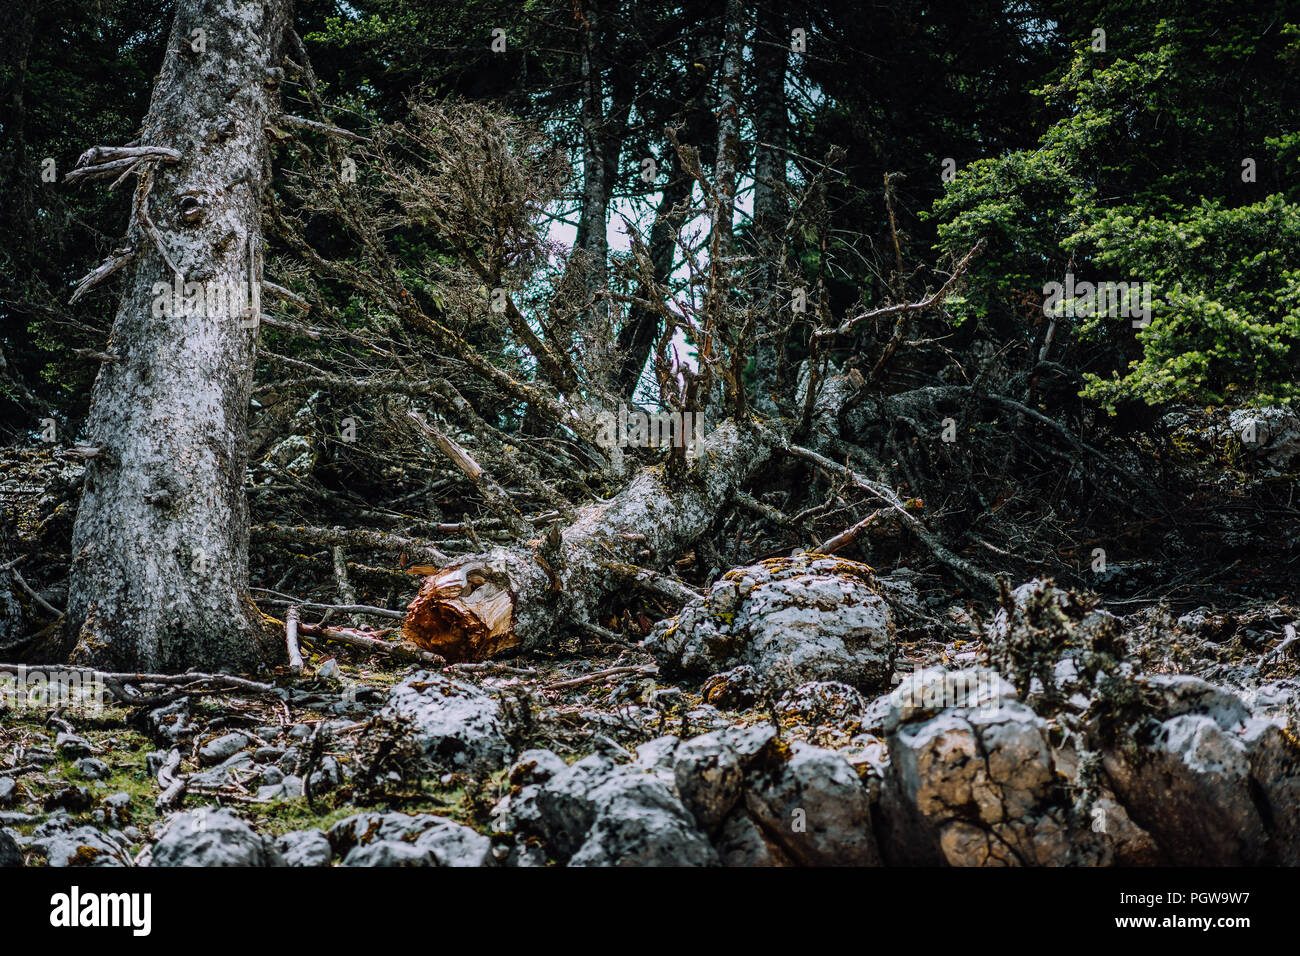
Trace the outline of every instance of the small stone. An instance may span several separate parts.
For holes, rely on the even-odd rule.
[[[5,806],[9,804],[13,801],[16,790],[16,783],[14,779],[9,777],[0,777],[0,806]]]
[[[23,854],[13,837],[4,830],[0,828],[0,868],[18,867],[23,865]]]
[[[550,750],[533,749],[525,751],[511,767],[509,773],[510,782],[517,786],[543,783],[567,768],[564,760]]]
[[[244,734],[235,732],[220,736],[203,745],[199,751],[200,763],[207,765],[220,764],[247,747],[252,741]]]
[[[85,757],[76,761],[75,766],[77,770],[81,775],[90,780],[101,780],[110,775],[110,768],[104,761],[94,758]]]
[[[321,867],[328,866],[332,856],[332,848],[329,840],[324,832],[314,829],[288,832],[277,839],[277,847],[282,855],[286,865],[294,867]]]
[[[338,680],[341,675],[341,670],[336,660],[332,658],[322,663],[316,670],[316,675],[320,678],[326,680]]]
[[[61,731],[57,736],[55,745],[58,750],[70,758],[84,756],[94,753],[96,750],[90,742],[84,738],[77,735]]]
[[[300,752],[298,748],[294,747],[289,747],[278,761],[278,766],[284,773],[289,774],[295,773],[297,769],[300,756]]]
[[[322,759],[318,767],[310,775],[310,784],[314,793],[324,792],[338,786],[342,781],[342,773],[338,760],[330,755]]]
[[[123,823],[129,818],[131,798],[129,794],[123,791],[104,798],[100,801],[100,806],[109,820],[114,823],[119,824]]]

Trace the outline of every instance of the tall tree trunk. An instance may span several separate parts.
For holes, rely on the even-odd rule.
[[[649,251],[652,262],[654,284],[661,285],[669,279],[675,259],[677,234],[681,217],[672,215],[673,209],[689,200],[693,181],[681,168],[675,154],[670,154],[669,182],[663,189],[650,235]],[[659,333],[659,313],[654,309],[638,304],[630,310],[628,320],[620,330],[617,344],[620,358],[616,388],[622,396],[632,399],[650,353]],[[647,298],[657,293],[643,286],[638,291],[638,297]]]
[[[180,0],[140,143],[176,150],[180,158],[171,165],[143,164],[129,236],[135,256],[108,347],[119,359],[104,365],[94,386],[86,440],[99,450],[89,464],[75,528],[68,623],[75,661],[121,670],[246,669],[276,654],[276,646],[247,594],[248,507],[244,490],[246,427],[258,333],[256,321],[261,273],[261,207],[269,170],[264,125],[277,114],[282,46],[291,21],[291,0]],[[170,290],[181,281],[190,308],[177,309]]]
[[[778,293],[780,270],[776,257],[780,248],[785,215],[784,187],[786,182],[786,164],[787,114],[785,88],[788,53],[788,32],[781,5],[775,0],[766,0],[761,4],[754,48],[755,74],[755,96],[753,112],[757,143],[755,157],[754,228],[760,274],[758,278],[759,318],[754,354],[755,406],[768,414],[777,410],[772,396],[779,386],[776,376],[780,343],[772,337],[780,326],[781,299]]]
[[[734,247],[733,224],[740,148],[739,125],[743,30],[743,8],[739,0],[727,0],[724,17],[723,58],[718,87],[718,129],[713,188],[715,196],[711,218],[709,300],[706,311],[706,328],[700,346],[706,396],[712,389],[708,360],[719,358],[715,339],[725,332],[725,314],[730,295],[730,276]],[[733,371],[732,392],[728,397],[731,413],[738,415],[744,412],[743,390]]]
[[[596,50],[599,38],[596,6],[591,2],[584,10],[585,19],[581,61],[581,71],[584,88],[582,112],[584,195],[581,214],[587,262],[587,293],[592,296],[604,291],[608,282],[608,247],[606,222],[608,198],[603,111],[603,85],[600,67],[596,62]],[[591,318],[598,328],[604,328],[608,319],[608,301],[596,300],[592,307]]]
[[[651,230],[649,250],[653,266],[653,278],[656,284],[666,283],[671,276],[677,250],[677,237],[681,224],[680,217],[672,217],[672,210],[690,200],[694,180],[682,169],[680,159],[673,149],[666,150],[667,165],[666,174],[667,179]],[[652,348],[659,335],[659,311],[635,304],[621,329],[617,343],[620,357],[616,386],[620,394],[632,400]],[[685,128],[682,142],[703,147],[712,117],[709,111],[707,78],[702,68],[688,82],[683,105],[678,115],[684,120]],[[706,33],[701,35],[693,46],[697,63],[709,60],[711,43]],[[649,289],[639,288],[637,297],[648,298],[656,293]],[[701,149],[701,156],[712,151]]]

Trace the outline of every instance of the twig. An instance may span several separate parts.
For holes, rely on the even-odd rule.
[[[356,596],[348,578],[345,553],[342,545],[336,544],[333,548],[333,568],[339,597],[341,602],[346,605],[356,604]],[[355,627],[359,622],[353,618],[350,623]]]
[[[134,259],[134,251],[129,248],[114,251],[114,254],[81,279],[69,300],[69,305],[73,305],[87,293]]]
[[[922,311],[931,307],[946,297],[970,261],[984,247],[984,240],[980,240],[968,252],[957,265],[948,279],[939,289],[924,299],[914,302],[889,305],[847,319],[837,327],[830,329],[823,329],[814,333],[814,338],[821,339],[848,334],[859,324],[866,321],[907,312]]]
[[[293,333],[302,335],[313,340],[319,340],[322,335],[321,331],[274,316],[262,312],[259,317],[259,322],[274,328],[280,328]]]
[[[468,662],[452,664],[444,668],[444,672],[487,673],[500,673],[521,676],[536,676],[537,670],[533,668],[519,668],[488,661],[472,663]]]
[[[311,307],[310,303],[304,298],[284,287],[263,278],[261,284],[264,290],[269,292],[278,299],[289,303],[303,311],[309,311]]]
[[[673,578],[654,570],[619,562],[602,562],[602,568],[635,583],[675,603],[683,605],[700,596],[699,592]]]
[[[181,273],[170,257],[161,236],[149,215],[148,211],[147,200],[153,184],[153,170],[150,166],[143,171],[136,191],[135,204],[137,215],[144,229],[153,241],[165,263],[177,277],[181,277]]]
[[[598,682],[609,678],[632,674],[638,674],[646,676],[653,676],[659,674],[659,668],[655,665],[622,666],[615,667],[572,679],[543,685],[542,690],[547,691],[567,690]]]
[[[1275,658],[1280,658],[1285,650],[1297,641],[1300,637],[1297,633],[1296,627],[1292,624],[1286,624],[1284,628],[1285,639],[1275,648],[1262,654],[1256,666],[1263,666],[1265,662]]]
[[[259,599],[259,603],[280,606],[296,607],[303,610],[324,611],[331,611],[347,614],[359,614],[377,616],[400,620],[405,616],[404,612],[392,609],[361,604],[332,604],[276,599]]]
[[[435,653],[401,643],[386,641],[360,634],[350,629],[345,629],[302,623],[298,627],[301,634],[342,644],[364,651],[384,654],[398,660],[409,659],[441,667],[447,664],[446,659]]]
[[[471,481],[483,494],[486,503],[504,522],[509,530],[518,537],[527,537],[533,530],[522,518],[508,495],[495,480],[491,478],[467,451],[448,436],[427,422],[418,412],[411,410],[408,415],[426,435],[433,439],[439,448]]]
[[[274,123],[309,130],[355,142],[371,142],[368,138],[344,129],[324,123],[289,114],[281,114],[275,118]]]
[[[382,532],[340,528],[327,528],[308,526],[287,527],[268,524],[253,526],[251,530],[254,536],[264,540],[276,542],[308,544],[332,548],[336,545],[345,545],[369,549],[414,552],[442,564],[450,562],[451,558],[427,540],[408,537]]]
[[[133,684],[155,684],[183,686],[195,683],[202,683],[250,692],[279,694],[280,689],[272,685],[230,675],[199,672],[189,672],[178,674],[160,674],[98,671],[93,668],[69,665],[55,665],[45,670],[76,673],[110,685]],[[18,674],[30,669],[27,665],[0,663],[0,672]]]
[[[300,612],[298,606],[291,606],[286,613],[286,642],[290,668],[294,673],[298,673],[302,670],[303,664],[298,638],[299,618]]]
[[[819,553],[832,554],[848,546],[856,541],[863,531],[875,521],[880,514],[879,508],[865,518],[830,538],[816,549]]]
[[[894,491],[886,485],[873,481],[850,468],[804,447],[790,444],[781,449],[786,453],[805,460],[847,478],[858,487],[875,495],[887,503],[901,517],[904,522],[929,549],[937,559],[959,573],[963,578],[995,594],[998,586],[993,577],[975,567],[972,563],[958,556],[945,546],[941,540],[913,515],[906,510],[906,506]]]
[[[173,748],[169,753],[163,766],[159,769],[158,776],[159,783],[164,789],[155,802],[155,808],[160,811],[165,811],[175,804],[183,795],[188,782],[188,777],[183,775],[177,776],[176,771],[179,767],[181,756],[179,749]]]
[[[51,605],[34,590],[25,580],[16,567],[12,567],[10,571],[14,579],[27,594],[43,609],[52,615],[56,618],[63,616],[63,612],[55,608]]]

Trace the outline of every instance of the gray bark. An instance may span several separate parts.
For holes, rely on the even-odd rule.
[[[776,378],[779,344],[773,337],[780,326],[782,304],[778,289],[779,265],[777,258],[781,245],[785,214],[784,189],[786,178],[787,113],[785,91],[788,45],[782,42],[789,36],[780,5],[772,0],[761,5],[754,50],[756,84],[753,114],[757,141],[755,159],[754,228],[760,264],[759,293],[763,298],[754,352],[755,407],[766,413],[774,412],[777,406],[770,396],[779,387]]]
[[[68,626],[75,661],[112,668],[137,670],[248,669],[282,650],[247,596],[248,509],[244,489],[246,427],[258,333],[255,321],[261,272],[261,205],[269,168],[263,124],[277,114],[282,45],[291,20],[291,0],[180,0],[140,142],[147,146],[173,148],[182,158],[171,165],[143,165],[129,237],[136,254],[112,331],[111,348],[121,359],[104,365],[94,386],[86,438],[100,452],[90,461],[74,532]],[[205,292],[200,308],[181,309],[159,290],[178,281],[173,266],[191,303],[195,292]],[[238,290],[254,311],[245,315],[241,300],[218,302],[213,290]],[[192,49],[196,30],[203,30],[203,51]]]
[[[704,365],[704,394],[710,397],[714,386],[707,360],[722,358],[714,341],[724,330],[731,287],[731,272],[735,241],[733,227],[740,148],[739,125],[743,31],[743,9],[739,0],[728,0],[724,13],[723,59],[719,82],[717,104],[718,121],[717,144],[712,187],[714,195],[711,218],[709,297],[706,313],[706,329],[700,345],[700,355]],[[744,414],[744,396],[740,381],[735,381],[736,393],[728,396],[733,414]]]
[[[593,3],[584,11],[587,21],[581,55],[581,70],[584,86],[582,113],[584,190],[583,208],[581,213],[587,260],[587,292],[592,296],[602,293],[608,283],[608,248],[606,219],[608,203],[603,111],[603,86],[600,68],[594,61],[598,36],[597,11]],[[608,301],[601,299],[593,303],[592,316],[598,328],[605,328],[608,316]]]

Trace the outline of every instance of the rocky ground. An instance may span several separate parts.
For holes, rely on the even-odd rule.
[[[1300,642],[1295,642],[1296,608],[1273,602],[1222,613],[1206,608],[1175,617],[1159,604],[1119,618],[1090,598],[1037,579],[1014,589],[989,621],[919,585],[907,570],[879,576],[853,561],[805,554],[734,570],[636,646],[588,642],[498,663],[402,669],[323,651],[300,674],[278,672],[241,688],[176,685],[143,701],[106,700],[104,708],[43,708],[10,701],[0,720],[0,859],[6,865],[507,866],[580,865],[967,865],[1300,864]]]

